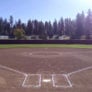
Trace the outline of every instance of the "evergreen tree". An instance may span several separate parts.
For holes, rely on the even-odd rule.
[[[88,14],[86,18],[86,26],[85,24],[86,28],[86,38],[89,39],[90,39],[90,37],[92,34],[92,12],[89,8],[88,13]]]
[[[53,23],[53,31],[54,35],[57,35],[58,33],[58,27],[56,19]]]
[[[25,30],[26,35],[30,36],[31,34],[32,36],[33,30],[33,25],[31,20],[28,20],[28,22],[26,28],[26,32]]]
[[[59,36],[64,35],[65,35],[64,25],[64,21],[62,17],[58,23],[58,34]]]
[[[76,36],[75,34],[76,39],[80,39],[81,37],[84,33],[84,13],[80,14],[78,12],[76,19]]]

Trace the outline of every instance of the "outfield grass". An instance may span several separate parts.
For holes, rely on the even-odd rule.
[[[83,45],[75,44],[71,45],[63,44],[7,44],[5,45],[0,45],[0,48],[92,48],[92,45]]]

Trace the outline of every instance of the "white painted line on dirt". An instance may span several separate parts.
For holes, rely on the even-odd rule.
[[[46,52],[42,51],[38,51],[34,52],[30,52],[32,53],[28,52],[23,52],[25,53],[21,55],[28,56],[36,57],[43,58],[47,57],[50,58],[55,57],[59,57],[63,54],[61,52],[51,51],[52,52],[44,51]],[[53,55],[49,55],[38,54],[41,53],[49,54],[49,53]],[[53,54],[53,53],[54,53],[55,54]]]
[[[70,80],[67,75],[68,74],[64,74],[64,76],[65,76],[68,83],[70,87],[74,87],[73,86]]]
[[[25,77],[23,83],[22,82],[22,87],[27,87],[25,88],[34,87],[36,88],[37,86],[37,88],[40,87],[41,87],[41,82],[42,82],[41,78],[41,74],[27,74],[23,72],[21,72],[17,70],[10,68],[6,66],[0,65],[0,69],[1,68],[14,72],[21,74]],[[53,87],[58,87],[65,88],[69,88],[73,86],[70,79],[69,78],[71,75],[84,71],[91,69],[92,69],[92,66],[88,66],[90,67],[83,68],[76,71],[71,72],[67,74],[61,74],[60,75],[64,76],[67,81],[69,85],[70,86],[63,86],[55,85],[55,81],[54,78],[55,74],[50,74],[52,75],[52,79]],[[38,75],[39,77],[39,84],[35,86],[33,85],[25,85],[28,77],[29,76],[32,75],[33,76],[34,75]],[[59,75],[59,74],[58,74],[58,75]]]
[[[84,68],[83,68],[76,71],[71,72],[66,75],[70,76],[77,73],[84,71],[91,69],[92,69],[92,66]]]
[[[39,76],[39,87],[41,87],[41,80],[42,82],[41,73]]]
[[[54,78],[56,74],[54,74],[52,74],[52,79],[53,87],[60,88],[71,88],[72,87],[72,83],[71,82],[66,74],[57,74],[58,75],[64,76],[66,80],[69,85],[68,86],[64,85],[56,85],[55,83],[55,79]]]
[[[53,87],[56,87],[54,78],[54,74],[52,74],[52,79]]]
[[[11,71],[16,73],[21,74],[25,77],[23,82],[22,85],[23,88],[28,75],[26,73],[18,71],[18,70],[13,69],[6,66],[0,65],[0,68],[7,69],[5,70]]]
[[[25,83],[27,79],[28,75],[29,74],[26,74],[24,80],[22,84],[22,87],[26,87]]]
[[[39,77],[39,84],[36,86],[33,87],[41,87],[41,74],[29,74],[29,76],[35,76],[35,75]],[[32,87],[32,86],[33,85],[29,86]]]
[[[0,69],[1,68],[14,72],[24,75],[26,75],[26,73],[18,71],[18,70],[13,69],[6,66],[0,65]]]
[[[32,88],[37,88],[41,87],[41,74],[27,74],[26,73],[25,78],[22,84],[22,87],[27,88],[34,87]],[[36,76],[35,75],[39,77],[39,84],[37,85],[32,85],[30,84],[31,85],[26,85],[26,80],[27,82],[28,77],[32,76]]]

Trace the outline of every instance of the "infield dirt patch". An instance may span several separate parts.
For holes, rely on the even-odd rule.
[[[6,67],[6,69],[1,67],[0,68],[0,91],[5,92],[9,91],[10,92],[31,92],[29,91],[36,92],[58,92],[62,92],[60,91],[67,92],[82,92],[80,91],[89,92],[90,89],[92,92],[92,68],[91,70],[92,62],[92,49],[75,49],[49,48],[19,48],[16,49],[0,49],[0,65]],[[29,84],[29,86],[39,85],[39,79],[37,76],[28,76],[27,80],[26,79],[25,74],[29,75],[34,74],[41,74],[41,79],[40,83],[41,87],[39,86],[39,87],[35,89],[34,87],[23,88],[23,86],[22,85],[24,80],[26,80],[24,83],[28,86]],[[66,86],[69,85],[69,81],[71,82],[73,87],[67,88],[63,88],[61,87],[57,88],[53,87],[52,75],[54,74],[57,74],[58,76],[54,78],[55,82],[55,85],[64,86],[62,85]],[[81,70],[82,69],[83,69],[86,71],[81,71],[77,73],[75,73],[69,76],[67,75],[70,73]],[[65,77],[61,76],[58,75],[58,74],[63,75],[61,74],[66,74],[69,80],[68,82]],[[14,69],[16,71],[10,71],[8,68]],[[90,69],[85,70],[86,67],[90,67]],[[15,72],[17,71],[21,72],[21,73]],[[24,74],[21,74],[22,72]],[[49,82],[46,82],[47,81]]]

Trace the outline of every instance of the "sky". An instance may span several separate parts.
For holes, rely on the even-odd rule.
[[[64,18],[68,18],[66,17],[74,19],[77,16],[75,15],[79,12],[80,14],[82,10],[86,13],[87,13],[87,11],[89,8],[92,9],[92,0],[0,0],[0,17],[7,18],[8,20],[10,15],[12,15],[13,16],[15,20],[21,19],[23,22],[27,22],[28,18],[29,19],[33,20],[36,19],[40,21],[52,21],[52,23],[55,19],[58,20],[62,17]]]

